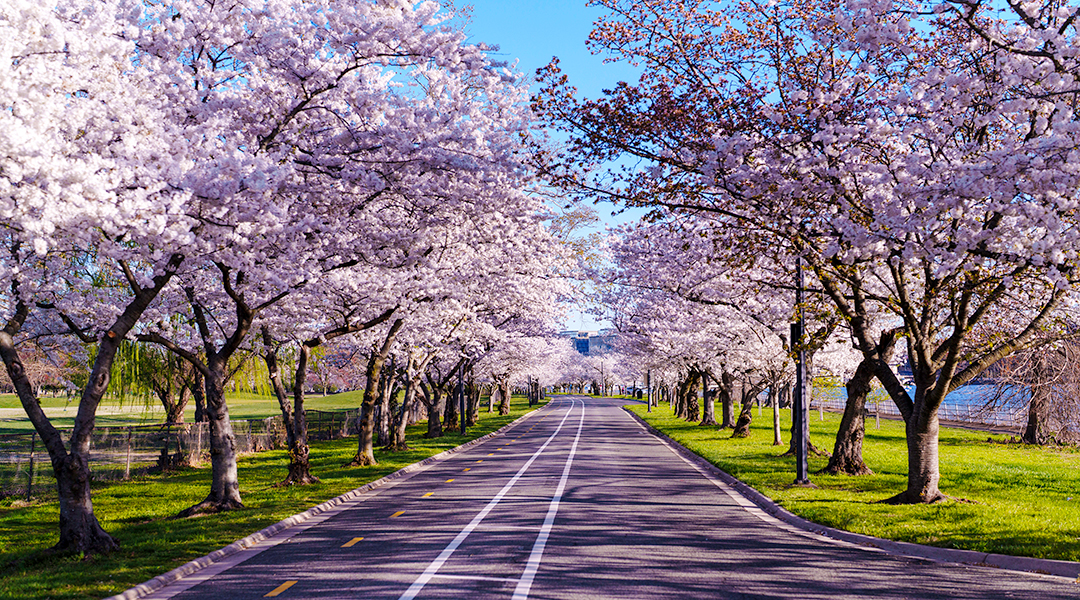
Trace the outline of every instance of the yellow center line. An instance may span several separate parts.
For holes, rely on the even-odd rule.
[[[398,511],[390,516],[390,518],[394,518],[399,516],[405,513],[405,511]]]
[[[285,582],[264,596],[265,597],[275,597],[279,595],[283,592],[291,587],[299,581],[297,580],[291,580]]]
[[[429,492],[425,494],[424,493],[423,497],[429,497],[433,495],[435,493],[433,492]]]
[[[365,538],[362,537],[357,537],[353,538],[348,542],[341,546],[343,548],[348,548],[353,546],[360,541],[361,541]]]
[[[466,472],[472,469],[470,468],[464,468],[463,471]]]
[[[477,460],[476,463],[482,463],[483,461],[483,459],[479,459],[481,460]]]
[[[456,480],[452,478],[447,480],[446,479],[446,483],[450,483]]]
[[[500,447],[498,448],[496,449],[499,450],[503,449],[504,448]]]
[[[494,453],[490,453],[486,456],[494,456]]]

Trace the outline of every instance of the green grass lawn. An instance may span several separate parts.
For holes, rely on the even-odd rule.
[[[1001,443],[1009,437],[976,431],[942,428],[940,435],[941,491],[966,502],[950,501],[928,506],[892,506],[878,503],[905,489],[907,472],[903,422],[883,419],[878,430],[873,418],[868,419],[864,447],[864,460],[876,474],[862,477],[830,476],[813,473],[826,465],[827,458],[810,457],[811,480],[819,489],[794,487],[794,458],[778,456],[787,448],[790,425],[789,410],[782,413],[784,447],[772,446],[771,413],[767,408],[759,418],[756,408],[750,438],[731,440],[729,432],[676,419],[666,404],[648,414],[640,404],[628,408],[700,456],[765,494],[792,513],[830,527],[894,540],[1004,554],[1080,561],[1080,454],[1075,448],[1043,448]],[[816,446],[831,451],[841,415],[825,413],[823,421],[815,411],[811,415],[811,438]]]
[[[105,398],[99,407],[96,422],[97,427],[110,427],[163,423],[165,414],[161,404],[155,401],[131,400],[121,402],[114,398]],[[246,392],[226,394],[231,419],[260,419],[281,414],[275,397]],[[32,432],[33,427],[25,414],[17,397],[12,394],[0,394],[0,434]],[[328,395],[314,394],[305,397],[305,409],[310,410],[335,410],[359,408],[363,393],[361,390]],[[70,398],[43,396],[40,401],[55,426],[62,429],[72,427],[78,408],[78,398]],[[185,412],[185,422],[194,422],[194,401],[190,400]]]
[[[95,484],[93,496],[95,511],[104,528],[121,542],[121,549],[106,557],[52,556],[45,551],[58,540],[58,507],[54,501],[27,505],[13,498],[0,500],[0,599],[99,598],[118,593],[297,513],[423,459],[500,428],[529,410],[525,397],[513,397],[511,415],[503,417],[481,411],[479,424],[471,428],[465,437],[451,433],[435,440],[423,440],[426,422],[409,427],[408,439],[413,451],[395,454],[376,450],[377,466],[360,468],[342,466],[356,453],[356,437],[312,444],[312,471],[322,482],[311,486],[284,488],[272,487],[287,476],[288,457],[284,449],[243,456],[238,464],[244,510],[180,520],[171,519],[174,514],[204,498],[209,490],[210,465],[163,475],[148,475],[128,482]]]

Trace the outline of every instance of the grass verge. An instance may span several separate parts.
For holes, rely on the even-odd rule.
[[[165,413],[161,404],[154,399],[143,400],[133,399],[122,401],[112,397],[106,397],[98,408],[95,425],[100,428],[155,424],[165,422]],[[260,419],[281,414],[276,398],[247,392],[226,393],[231,419]],[[17,397],[12,394],[0,394],[0,434],[29,433],[33,431],[33,425],[26,416]],[[39,400],[54,426],[60,429],[70,429],[73,425],[79,404],[78,398],[42,396]],[[306,410],[336,410],[358,408],[364,392],[356,390],[329,395],[313,394],[305,398]],[[185,422],[194,422],[195,403],[191,399],[185,411]]]
[[[882,419],[879,430],[872,418],[867,421],[863,458],[875,474],[861,477],[831,476],[814,473],[826,465],[827,458],[810,457],[811,480],[819,489],[794,487],[794,458],[778,456],[786,450],[790,426],[790,411],[782,411],[783,447],[772,446],[771,414],[767,408],[760,417],[755,409],[751,437],[733,440],[728,432],[675,418],[666,404],[647,414],[643,405],[627,407],[662,432],[725,471],[752,486],[794,514],[834,528],[899,541],[1009,555],[1080,561],[1080,455],[1074,448],[1044,448],[1004,443],[1009,437],[968,430],[942,428],[940,434],[941,489],[945,494],[971,502],[950,501],[928,506],[897,506],[878,503],[906,487],[907,457],[903,422]],[[831,450],[841,415],[826,413],[822,421],[816,412],[811,414],[811,438],[817,446]]]
[[[28,505],[13,499],[0,500],[0,598],[25,600],[102,598],[120,592],[329,499],[373,481],[406,466],[496,430],[529,411],[525,397],[513,397],[509,416],[481,412],[478,425],[469,429],[467,436],[449,433],[435,440],[423,440],[426,421],[410,427],[407,433],[411,451],[397,454],[376,450],[377,466],[360,468],[342,466],[356,453],[356,437],[312,444],[312,472],[322,480],[319,484],[286,488],[272,487],[287,476],[288,456],[284,449],[243,456],[238,463],[244,509],[221,514],[178,520],[170,517],[205,497],[209,489],[210,466],[94,486],[93,496],[95,511],[104,528],[121,542],[121,549],[108,556],[54,556],[45,551],[58,540],[58,506],[54,501]]]

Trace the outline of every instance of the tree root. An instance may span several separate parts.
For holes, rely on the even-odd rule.
[[[961,504],[979,504],[972,500],[945,495],[939,491],[935,494],[929,497],[924,497],[920,494],[912,494],[906,489],[905,491],[883,500],[879,501],[880,504],[897,505],[938,504],[944,502],[953,502]]]
[[[857,476],[872,475],[873,471],[860,459],[856,460],[842,458],[843,454],[836,454],[831,457],[827,466],[815,473],[819,474]]]
[[[359,453],[353,458],[353,460],[342,466],[346,467],[361,467],[378,465],[378,461],[373,458]]]
[[[244,508],[244,506],[241,502],[233,500],[213,500],[209,498],[201,502],[178,513],[174,518],[179,519],[214,514],[222,512]]]
[[[272,486],[276,488],[288,487],[296,485],[308,485],[315,484],[320,482],[320,479],[310,474],[301,475],[301,476],[290,474],[286,479]]]

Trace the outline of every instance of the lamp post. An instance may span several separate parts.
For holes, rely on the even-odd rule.
[[[806,356],[804,342],[804,326],[803,292],[804,284],[801,257],[796,256],[796,321],[791,327],[791,345],[795,352],[796,366],[796,378],[792,410],[796,464],[796,485],[806,485],[810,483],[808,472],[808,445],[809,431],[808,404],[806,400],[807,373]]]
[[[463,436],[466,434],[466,408],[464,382],[464,364],[462,364],[459,373],[459,379],[457,388],[459,404],[460,422],[460,431]]]
[[[647,370],[646,376],[645,380],[646,390],[647,412],[651,412],[652,404],[652,398],[651,375],[651,370]]]

